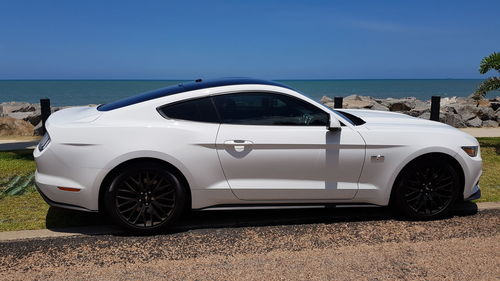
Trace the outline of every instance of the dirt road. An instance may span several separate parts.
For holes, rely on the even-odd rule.
[[[204,221],[216,228],[182,226],[174,233],[143,237],[127,236],[87,236],[8,242],[0,243],[0,280],[6,280],[254,280],[387,280],[391,279],[416,280],[500,280],[500,210],[485,210],[473,215],[463,215],[437,221],[423,222],[401,221],[393,218],[385,211],[366,208],[354,210],[327,210],[260,211],[232,213],[214,212],[195,216],[193,220]],[[290,217],[299,217],[300,221],[290,220]]]

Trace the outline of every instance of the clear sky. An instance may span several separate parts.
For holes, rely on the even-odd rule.
[[[369,78],[480,78],[477,69],[481,58],[494,51],[500,51],[500,1],[468,0],[434,1],[272,1],[247,0],[243,1],[168,1],[42,0],[0,0],[0,79],[189,79],[204,77],[248,76],[269,79],[346,79]]]

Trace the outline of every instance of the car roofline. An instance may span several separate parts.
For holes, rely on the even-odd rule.
[[[225,86],[244,85],[250,84],[259,85],[275,86],[296,91],[293,88],[277,82],[265,80],[248,78],[224,78],[222,79],[218,79],[206,80],[198,79],[194,81],[170,86],[122,99],[106,104],[101,105],[96,108],[100,111],[108,111],[147,101],[163,97],[186,92],[191,91]]]

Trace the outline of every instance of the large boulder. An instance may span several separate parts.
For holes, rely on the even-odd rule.
[[[332,108],[334,108],[334,103],[332,102],[328,102],[323,104],[326,106]]]
[[[4,115],[7,115],[14,112],[21,112],[34,111],[36,110],[35,106],[29,103],[23,102],[5,102],[0,104],[1,107]]]
[[[34,135],[37,136],[42,136],[43,134],[43,126],[41,120],[34,128]]]
[[[320,100],[321,103],[324,104],[325,104],[333,102],[333,99],[327,96],[323,96]]]
[[[430,111],[422,113],[419,117],[418,115],[418,118],[427,119],[425,120],[430,120]]]
[[[495,103],[491,103],[491,108],[495,111],[500,108],[500,102],[493,102]]]
[[[389,108],[385,106],[378,102],[376,102],[369,108],[372,110],[385,111],[389,111]]]
[[[492,120],[485,120],[487,121],[482,121],[482,126],[485,127],[498,127],[499,125],[500,124],[496,121]]]
[[[32,114],[23,119],[24,120],[29,122],[34,126],[41,122],[42,118],[41,117],[41,113],[36,112]]]
[[[461,116],[455,113],[449,112],[445,112],[444,114],[440,114],[440,122],[447,124],[456,128],[462,128],[467,127],[466,123],[462,120]],[[430,118],[430,113],[429,116]]]
[[[375,102],[363,100],[344,100],[343,103],[343,108],[360,109],[367,109],[371,108],[374,104]]]
[[[491,107],[479,106],[478,109],[477,116],[482,120],[490,120],[495,118],[495,112]]]
[[[475,106],[471,105],[460,105],[455,107],[457,114],[461,115],[462,119],[464,120],[468,120],[472,119],[476,117],[479,110],[479,108]]]
[[[32,136],[34,131],[34,126],[30,123],[26,121],[9,117],[0,117],[0,136]]]
[[[482,120],[480,118],[476,117],[472,119],[466,121],[466,125],[469,127],[481,127],[482,125]]]
[[[15,119],[19,119],[30,122],[33,126],[36,126],[41,120],[41,112],[39,111],[30,111],[26,112],[16,111],[17,112],[13,112],[6,115],[4,116],[10,117]]]
[[[414,107],[409,111],[409,115],[416,117],[421,116],[423,113],[430,112],[430,103],[425,102],[418,100],[416,100],[414,104]]]
[[[355,94],[351,95],[350,95],[343,98],[344,101],[349,100],[360,100],[358,101],[365,100],[371,100],[371,97],[357,95]]]
[[[360,109],[368,109],[370,108],[376,103],[374,99],[370,97],[365,96],[353,95],[349,95],[343,99],[343,108]]]
[[[14,110],[13,112],[33,112],[39,110],[40,110],[40,106],[36,104],[26,104],[28,105],[23,105],[20,107]]]
[[[490,101],[485,99],[480,99],[482,100],[477,101],[478,106],[489,107],[491,106],[491,102]]]
[[[451,97],[445,97],[440,99],[440,105],[442,106],[446,105],[453,104],[457,103],[457,97],[455,96]]]
[[[391,98],[386,98],[388,99],[375,99],[375,101],[383,106],[387,107],[388,109],[391,104],[390,100],[395,100]]]
[[[10,117],[16,119],[21,119],[23,120],[34,113],[31,112],[12,112],[8,114],[5,116]]]
[[[390,99],[386,99],[387,104],[388,103],[387,107],[388,107],[390,111],[399,111],[397,112],[405,111],[403,112],[409,111],[415,107],[416,102],[416,98],[412,97],[409,98],[395,99],[388,98]]]
[[[404,111],[410,111],[411,109],[411,108],[407,103],[401,102],[397,102],[395,103],[394,103],[389,106],[389,110],[391,111],[395,111],[399,112]]]

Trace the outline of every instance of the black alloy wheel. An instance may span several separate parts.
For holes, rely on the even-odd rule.
[[[186,197],[184,188],[178,178],[165,167],[156,163],[143,162],[128,166],[119,172],[112,182],[106,194],[106,205],[109,213],[116,223],[130,230],[138,232],[153,232],[164,228],[172,224],[181,214],[185,206]]]
[[[436,157],[424,157],[412,163],[404,169],[397,181],[395,187],[395,205],[403,214],[410,218],[417,219],[428,219],[437,218],[449,214],[459,196],[459,177],[453,166],[443,159]]]

